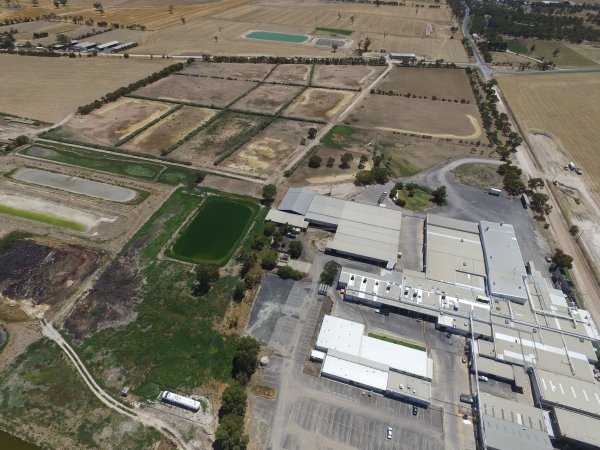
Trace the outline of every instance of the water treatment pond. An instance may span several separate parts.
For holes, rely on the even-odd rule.
[[[309,39],[309,35],[303,35],[282,33],[262,31],[251,31],[244,36],[247,38],[261,40],[265,40],[282,42],[289,43],[301,43],[305,42]]]
[[[31,168],[20,168],[11,176],[17,180],[53,188],[73,193],[85,195],[110,201],[123,203],[131,201],[137,196],[136,191],[127,188],[57,173]]]
[[[207,263],[224,264],[231,255],[246,231],[251,221],[258,209],[258,204],[240,199],[232,199],[210,195],[205,201],[196,215],[181,233],[172,247],[172,252],[176,258],[195,263]]]
[[[0,449],[15,450],[39,450],[39,447],[32,444],[28,443],[5,432],[0,430]]]

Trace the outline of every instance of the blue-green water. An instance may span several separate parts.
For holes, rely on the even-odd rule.
[[[309,36],[305,35],[290,34],[284,33],[271,32],[261,31],[253,31],[245,35],[246,38],[262,40],[276,41],[290,43],[302,43],[308,40]]]

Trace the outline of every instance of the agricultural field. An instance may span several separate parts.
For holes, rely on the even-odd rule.
[[[600,44],[598,43],[575,44],[565,43],[566,46],[592,61],[596,63],[596,64],[600,64]]]
[[[172,256],[180,260],[196,263],[211,263],[221,265],[225,264],[243,237],[259,207],[257,203],[214,196],[209,196],[201,206],[197,214],[185,227],[174,243],[171,252]]]
[[[325,65],[316,65],[314,71],[312,82],[312,86],[341,88],[358,89],[363,88],[375,80],[384,70],[386,66],[347,66]]]
[[[392,91],[401,95],[409,94],[430,99],[435,96],[439,99],[456,100],[460,101],[464,100],[474,104],[475,100],[466,72],[462,69],[428,68],[396,67],[387,74],[375,88],[385,92]]]
[[[205,106],[214,107],[224,107],[257,85],[255,82],[236,80],[225,80],[210,78],[205,78],[183,75],[172,75],[142,88],[135,92],[136,95],[150,98],[168,100]]]
[[[274,114],[278,111],[299,94],[303,88],[299,86],[268,84],[262,84],[231,106],[232,109],[254,112]]]
[[[350,102],[355,94],[355,92],[316,88],[308,88],[299,96],[282,113],[285,117],[300,118],[312,120],[328,121],[341,112]]]
[[[555,155],[555,159],[565,158],[564,161],[573,161],[579,166],[584,168],[584,177],[596,198],[600,200],[600,161],[597,144],[600,139],[600,128],[597,120],[600,115],[600,78],[595,73],[549,74],[526,76],[498,76],[500,88],[525,137],[531,139],[534,133],[543,133],[555,141],[557,146],[565,152],[565,156]]]
[[[248,140],[261,129],[266,127],[272,120],[271,118],[260,116],[227,111],[209,124],[189,140],[173,151],[170,155],[174,159],[191,162],[195,164],[212,164],[218,158],[225,157],[229,153],[234,151]]]
[[[145,77],[169,64],[167,60],[151,60],[88,58],[37,58],[0,54],[0,65],[2,69],[2,82],[0,86],[0,112],[55,123],[74,113],[78,106],[89,103],[118,88]],[[43,89],[37,89],[34,96],[28,88],[32,86],[47,86]]]
[[[269,64],[228,63],[213,63],[204,62],[200,63],[196,63],[183,69],[180,73],[191,75],[210,77],[226,78],[230,77],[236,79],[251,81],[261,81],[267,76],[275,65]]]
[[[264,178],[268,176],[282,171],[282,165],[289,163],[288,159],[300,142],[303,137],[307,137],[310,123],[279,119],[259,133],[231,156],[222,162],[221,166],[250,173]]]
[[[275,68],[267,79],[268,82],[298,84],[307,85],[308,83],[311,70],[311,66],[299,64],[282,64]]]
[[[141,153],[146,153],[155,157],[162,156],[165,151],[192,132],[202,126],[216,114],[219,110],[198,107],[184,106],[148,128],[121,146],[123,148]]]
[[[352,126],[378,130],[461,140],[481,140],[486,137],[482,132],[478,110],[476,105],[401,97],[402,96],[374,95],[368,95],[349,115],[344,124]]]
[[[51,131],[46,137],[50,138],[63,138],[96,144],[115,145],[124,138],[151,123],[175,108],[175,105],[148,100],[129,98],[122,98],[86,115],[77,115],[73,117],[64,125]]]
[[[555,63],[557,67],[582,66],[593,66],[598,64],[577,51],[572,47],[557,41],[527,40],[525,46],[530,49],[535,44],[535,50],[530,52],[530,55],[538,58],[542,58],[546,61],[550,61]],[[558,53],[555,57],[554,52],[558,49]]]

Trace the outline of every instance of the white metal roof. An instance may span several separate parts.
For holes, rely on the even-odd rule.
[[[385,391],[387,386],[388,378],[388,372],[376,369],[363,365],[328,355],[326,357],[321,371],[322,375],[329,376],[337,378],[367,387],[381,391]]]
[[[103,49],[115,46],[119,44],[121,42],[117,41],[111,41],[106,43],[100,44],[96,47],[99,49]]]
[[[316,345],[318,349],[328,350],[332,349],[355,356],[359,355],[361,343],[364,332],[364,325],[359,323],[350,321],[329,315],[325,315],[323,321]]]
[[[384,364],[395,370],[417,376],[426,379],[431,379],[432,375],[428,369],[428,357],[425,351],[418,350],[367,336],[363,337],[359,356],[363,359],[373,361],[380,364]]]

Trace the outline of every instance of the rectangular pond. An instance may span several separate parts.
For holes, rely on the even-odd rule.
[[[99,198],[110,201],[123,203],[131,201],[136,198],[137,192],[134,190],[118,186],[53,172],[31,168],[20,168],[11,176],[17,180],[83,195]]]
[[[307,41],[310,36],[306,35],[293,34],[262,31],[258,30],[256,31],[252,31],[243,36],[250,39],[264,40],[281,42],[290,43],[303,43]]]
[[[216,196],[209,196],[204,202],[196,215],[183,230],[176,240],[172,248],[172,255],[180,260],[196,263],[212,263],[221,265],[226,263],[244,235],[259,208],[258,204],[248,200],[234,199]]]

